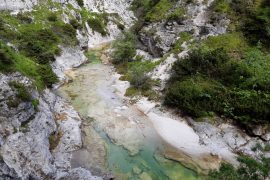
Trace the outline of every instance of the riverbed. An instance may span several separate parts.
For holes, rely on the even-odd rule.
[[[100,175],[109,172],[118,179],[178,179],[183,179],[187,180],[198,179],[198,175],[192,170],[184,166],[179,162],[165,158],[163,154],[164,148],[167,149],[166,144],[157,133],[152,123],[146,115],[134,105],[130,104],[128,100],[123,96],[125,89],[129,86],[128,82],[119,81],[119,76],[111,65],[96,61],[84,65],[77,69],[67,72],[67,74],[73,80],[60,88],[58,93],[72,104],[74,108],[78,111],[83,119],[82,127],[83,137],[83,148],[73,154],[72,163],[72,167],[84,167],[91,170],[95,174]]]

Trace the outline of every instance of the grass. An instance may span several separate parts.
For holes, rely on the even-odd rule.
[[[167,19],[168,13],[168,12],[173,5],[173,3],[171,1],[167,0],[161,0],[146,14],[146,18],[145,16],[146,21],[152,22],[156,22],[161,21]]]

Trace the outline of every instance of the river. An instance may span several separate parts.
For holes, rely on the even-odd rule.
[[[57,93],[68,100],[79,113],[83,119],[82,127],[83,137],[83,148],[73,154],[72,163],[73,167],[82,167],[90,169],[95,174],[100,174],[109,172],[118,179],[140,179],[144,180],[151,179],[172,179],[178,180],[182,179],[187,180],[199,179],[198,175],[193,171],[176,161],[171,160],[164,157],[162,151],[166,145],[156,132],[150,120],[143,113],[130,103],[123,95],[124,91],[128,86],[128,82],[118,81],[119,76],[114,72],[114,68],[110,65],[102,63],[95,58],[91,62],[66,73],[74,80],[62,86]]]

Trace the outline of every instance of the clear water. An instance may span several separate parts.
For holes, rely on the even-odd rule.
[[[101,130],[97,130],[95,127],[96,130],[105,141],[107,145],[107,168],[113,172],[119,175],[123,175],[122,178],[126,179],[135,180],[140,179],[140,172],[146,172],[152,179],[159,180],[175,179],[176,180],[193,180],[198,179],[197,174],[193,171],[183,166],[179,163],[171,160],[163,159],[163,157],[159,156],[156,147],[152,145],[145,145],[139,153],[135,156],[131,156],[127,150],[121,146],[115,145],[109,138],[106,133]],[[140,170],[139,173],[134,172],[135,167]],[[159,162],[158,159],[162,159]]]
[[[149,179],[158,180],[165,180],[169,179],[176,180],[193,180],[199,178],[195,172],[185,167],[178,162],[166,159],[159,153],[160,144],[152,140],[146,139],[139,151],[136,155],[131,155],[123,146],[119,146],[113,143],[102,128],[98,128],[101,120],[106,120],[112,118],[117,120],[118,116],[111,117],[112,114],[107,114],[104,111],[104,115],[96,117],[93,123],[94,128],[105,143],[107,153],[106,160],[106,167],[103,167],[110,171],[119,179],[128,179],[132,180],[139,179],[145,180]],[[97,64],[95,63],[86,65],[79,68],[76,72],[78,78],[76,78],[70,83],[60,88],[60,92],[67,100],[68,98],[74,107],[83,117],[92,117],[90,112],[94,112],[104,110],[110,107],[120,103],[121,101],[117,102],[117,98],[106,98],[114,96],[112,91],[105,86],[99,86],[107,82],[105,76],[108,69],[105,65]],[[108,96],[101,97],[99,96],[104,93]],[[129,111],[133,111],[131,108]]]

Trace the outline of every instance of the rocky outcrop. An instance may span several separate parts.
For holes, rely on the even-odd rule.
[[[22,9],[24,10],[28,10],[33,8],[33,6],[38,4],[39,0],[0,0],[0,10],[18,10]]]
[[[36,179],[56,179],[68,177],[79,171],[71,169],[70,161],[73,151],[77,150],[82,147],[80,126],[81,120],[77,112],[62,99],[54,94],[48,89],[41,93],[31,87],[32,84],[30,80],[20,74],[16,73],[8,76],[0,74],[1,100],[1,112],[0,117],[1,121],[0,126],[1,136],[0,147],[1,151],[0,174],[2,178]],[[38,106],[35,107],[32,102],[24,102],[16,99],[19,93],[10,86],[10,82],[15,82],[22,83],[30,90],[32,99],[38,100]],[[86,170],[80,170],[84,172],[80,177],[96,179]],[[15,105],[10,102],[13,99],[19,102]]]
[[[139,38],[144,47],[140,48],[145,50],[146,46],[147,51],[155,57],[161,57],[164,59],[150,74],[152,78],[160,81],[161,85],[160,89],[162,90],[165,86],[166,82],[170,76],[170,72],[171,68],[175,61],[182,58],[186,56],[189,50],[188,46],[193,42],[207,37],[208,36],[213,36],[225,33],[228,25],[230,21],[224,17],[218,21],[213,24],[210,23],[209,19],[210,19],[208,10],[213,0],[207,2],[200,0],[191,3],[187,3],[182,1],[178,1],[172,8],[170,12],[175,9],[185,7],[185,15],[177,20],[164,20],[160,22],[151,23],[143,27],[139,33]],[[171,51],[174,45],[180,42],[181,49],[177,51]],[[188,34],[190,36],[187,40],[185,36]]]
[[[52,68],[54,72],[59,78],[61,82],[65,82],[69,78],[65,75],[65,71],[69,69],[74,68],[79,66],[87,61],[87,59],[82,50],[78,47],[63,47],[61,48],[62,52],[61,55],[57,57],[56,58],[55,62],[52,63]]]

